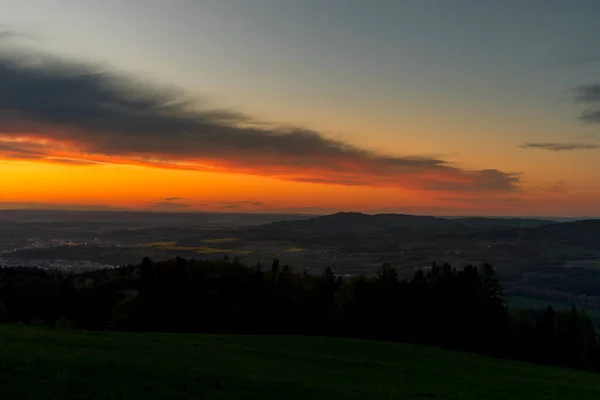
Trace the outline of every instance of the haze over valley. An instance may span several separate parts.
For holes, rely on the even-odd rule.
[[[559,308],[567,308],[574,304],[584,307],[594,316],[600,317],[600,288],[596,283],[600,276],[600,220],[593,219],[565,221],[561,219],[456,217],[448,218],[399,214],[369,214],[344,212],[322,216],[273,214],[121,212],[102,211],[70,211],[0,210],[0,266],[29,266],[70,271],[83,271],[139,263],[145,256],[157,261],[177,257],[219,260],[225,257],[238,258],[247,265],[269,265],[275,258],[297,270],[320,275],[328,266],[337,274],[344,276],[375,274],[384,262],[397,268],[400,277],[408,279],[419,269],[427,271],[434,262],[441,263],[447,262],[456,267],[489,263],[496,268],[508,295],[510,305],[544,307],[551,304]]]

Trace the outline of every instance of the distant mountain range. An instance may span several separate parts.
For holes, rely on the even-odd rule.
[[[448,218],[400,214],[368,214],[352,212],[342,212],[334,214],[299,220],[275,222],[248,228],[249,237],[273,240],[284,238],[305,239],[320,237],[327,238],[323,243],[333,243],[334,239],[342,243],[352,243],[359,244],[364,241],[379,241],[383,243],[398,241],[433,241],[441,243],[464,242],[530,243],[545,247],[560,246],[567,246],[575,248],[600,249],[600,219],[594,219],[562,222],[546,219],[522,218],[485,218],[481,217],[461,218]]]

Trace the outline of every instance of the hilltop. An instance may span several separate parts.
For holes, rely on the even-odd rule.
[[[434,399],[488,400],[521,399],[567,400],[600,398],[598,375],[558,368],[506,361],[463,353],[419,346],[356,340],[283,336],[259,336],[148,334],[135,334],[67,331],[0,325],[0,385],[3,399],[16,400],[37,398],[84,399],[262,399],[385,399],[394,398],[411,400]]]
[[[404,214],[368,214],[356,212],[338,212],[338,213],[310,218],[287,221],[278,221],[263,225],[257,228],[264,230],[281,230],[311,232],[318,233],[392,229],[401,227],[424,228],[454,227],[459,228],[506,228],[517,227],[524,228],[555,224],[555,221],[543,219],[509,218],[489,218],[479,217],[449,218]]]

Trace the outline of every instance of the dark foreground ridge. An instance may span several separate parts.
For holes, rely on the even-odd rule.
[[[90,332],[0,325],[0,395],[3,400],[58,399],[69,400],[94,399],[159,400],[208,399],[236,400],[243,399],[270,400],[296,399],[327,400],[347,399],[466,400],[583,400],[600,398],[600,387],[596,374],[560,368],[521,363],[420,346],[345,339],[287,336],[249,336]]]
[[[65,326],[93,330],[107,330],[233,334],[301,335],[347,337],[430,345],[507,358],[595,370],[600,369],[600,353],[593,324],[584,311],[556,312],[551,309],[509,311],[505,306],[501,287],[492,266],[485,264],[478,268],[470,266],[458,271],[449,265],[434,265],[429,272],[417,271],[411,281],[400,281],[394,268],[384,264],[375,276],[340,279],[329,268],[320,276],[293,272],[289,266],[280,266],[276,259],[266,271],[259,265],[249,268],[237,260],[207,261],[176,259],[164,262],[153,262],[147,258],[140,264],[77,274],[28,268],[0,268],[0,317],[4,321],[46,326]]]

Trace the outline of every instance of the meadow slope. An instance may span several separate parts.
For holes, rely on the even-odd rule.
[[[342,339],[296,337],[115,333],[67,331],[0,325],[0,398],[7,400],[16,399],[325,399],[482,399],[525,399],[568,400],[600,399],[600,375],[564,369],[513,362],[456,352],[418,346]]]

